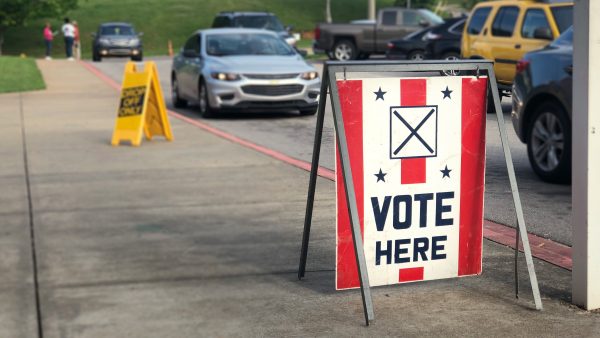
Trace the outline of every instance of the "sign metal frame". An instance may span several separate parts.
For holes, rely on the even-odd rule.
[[[517,228],[515,254],[515,294],[518,299],[519,288],[517,266],[519,238],[522,242],[536,310],[543,309],[538,283],[532,256],[511,154],[492,61],[484,60],[457,60],[445,61],[350,61],[344,62],[328,61],[324,64],[317,117],[316,127],[303,233],[298,275],[299,280],[305,276],[316,185],[322,139],[323,126],[328,92],[332,103],[336,140],[340,157],[346,197],[358,270],[365,319],[367,327],[374,318],[374,312],[357,208],[353,181],[338,89],[336,81],[338,74],[345,80],[348,73],[354,74],[359,73],[406,72],[418,73],[443,72],[455,74],[459,71],[473,72],[477,76],[488,75],[488,91],[491,91],[505,160],[517,219]]]

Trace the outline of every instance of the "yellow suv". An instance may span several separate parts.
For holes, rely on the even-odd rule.
[[[525,53],[544,47],[572,25],[573,19],[573,2],[550,0],[543,1],[523,0],[500,0],[498,1],[481,2],[474,7],[462,35],[461,50],[463,59],[488,59],[493,61],[499,89],[504,90],[509,90],[516,72],[516,65]]]

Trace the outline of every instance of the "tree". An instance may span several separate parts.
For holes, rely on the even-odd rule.
[[[2,46],[4,39],[4,34],[9,28],[26,25],[27,20],[35,18],[47,18],[56,17],[65,13],[69,10],[77,8],[77,0],[0,0],[0,55],[2,55]]]
[[[395,2],[395,6],[402,7],[408,7],[406,6],[410,3],[411,8],[431,8],[438,1],[434,0],[396,0]]]

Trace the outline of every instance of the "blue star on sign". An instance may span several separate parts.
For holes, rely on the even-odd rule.
[[[382,90],[380,86],[379,89],[379,90],[375,92],[373,92],[376,96],[376,102],[379,99],[384,100],[384,94],[388,93],[383,91]]]
[[[442,178],[448,177],[449,179],[450,177],[450,172],[453,170],[449,169],[448,168],[446,164],[445,169],[439,171],[442,172],[443,176]]]
[[[385,182],[385,178],[384,178],[387,173],[383,173],[381,169],[380,169],[378,174],[374,174],[377,178],[377,182],[381,181]]]
[[[449,89],[447,85],[446,88],[446,89],[442,91],[440,92],[442,92],[444,96],[443,95],[443,99],[447,98],[451,99],[451,98],[450,94],[454,91],[450,90]]]

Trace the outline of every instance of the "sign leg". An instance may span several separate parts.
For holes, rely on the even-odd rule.
[[[337,136],[337,143],[341,161],[341,165],[346,197],[350,218],[353,241],[358,271],[366,325],[368,326],[374,318],[374,314],[367,268],[361,232],[353,180],[348,148],[340,102],[335,75],[334,73],[329,73],[330,94],[333,107],[334,124]]]
[[[309,241],[312,218],[315,192],[322,139],[322,135],[325,111],[327,101],[328,79],[328,74],[327,65],[324,65],[320,94],[315,135],[309,184],[306,208],[302,243],[298,273],[298,279],[304,278],[306,265]]]
[[[495,74],[490,66],[488,69],[489,79],[492,92],[499,130],[511,188],[515,208],[517,219],[517,229],[522,241],[534,299],[535,305],[537,310],[543,310],[538,283],[530,247],[519,193],[514,168],[507,137],[504,119],[497,87]]]
[[[518,300],[519,296],[519,282],[518,265],[519,245],[519,241],[520,237],[519,233],[518,224],[517,225],[517,229],[515,229],[516,233],[515,240],[515,247],[514,268],[515,288],[515,296]]]

